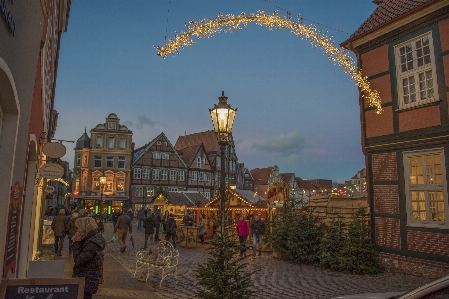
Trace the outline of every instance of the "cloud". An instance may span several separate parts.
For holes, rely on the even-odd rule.
[[[277,156],[281,157],[286,160],[287,163],[295,164],[299,161],[300,157],[305,146],[305,137],[300,136],[299,132],[296,131],[288,134],[283,134],[276,136],[271,137],[270,139],[263,143],[255,143],[251,146],[256,150],[267,153],[273,153]]]
[[[138,115],[137,118],[136,122],[134,125],[134,122],[126,120],[123,124],[126,125],[128,127],[132,127],[135,125],[135,126],[137,129],[141,129],[146,126],[149,127],[154,127],[158,125],[165,127],[167,127],[168,126],[164,124],[153,120],[143,115]]]

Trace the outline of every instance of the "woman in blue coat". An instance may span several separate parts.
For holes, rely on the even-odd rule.
[[[80,218],[76,221],[77,231],[73,237],[73,250],[74,264],[72,277],[85,277],[84,299],[91,299],[93,294],[97,292],[100,280],[102,276],[101,270],[102,268],[102,251],[104,250],[106,243],[102,235],[98,231],[96,221],[90,217],[83,217],[85,218]]]

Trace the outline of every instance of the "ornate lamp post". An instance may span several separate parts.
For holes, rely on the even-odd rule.
[[[221,218],[224,222],[225,204],[225,148],[228,142],[228,137],[231,133],[234,120],[237,109],[233,109],[227,102],[228,97],[224,96],[224,91],[222,91],[222,96],[218,98],[219,102],[218,104],[219,105],[215,104],[213,109],[209,109],[212,120],[214,126],[214,130],[217,136],[220,147],[220,212],[222,216]],[[222,237],[224,234],[224,223],[221,223],[221,229]]]
[[[100,184],[100,194],[99,211],[100,217],[103,217],[102,209],[103,203],[103,196],[104,186],[106,183],[106,176],[104,174],[104,170],[102,174],[99,178]]]

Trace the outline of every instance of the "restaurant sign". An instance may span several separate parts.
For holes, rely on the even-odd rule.
[[[64,169],[61,165],[54,163],[48,163],[50,164],[46,164],[42,165],[39,171],[39,172],[44,178],[51,179],[56,179],[62,177],[64,173]]]

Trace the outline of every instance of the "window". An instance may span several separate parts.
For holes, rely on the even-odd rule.
[[[447,194],[445,167],[443,149],[436,150],[404,153],[404,164],[406,180],[407,216],[408,221],[407,224],[414,226],[439,227],[443,225],[447,226],[447,211],[448,209],[446,200]]]
[[[175,181],[176,179],[176,170],[170,170],[170,179],[171,181]]]
[[[153,159],[161,159],[161,156],[159,152],[153,152]]]
[[[197,171],[192,171],[192,180],[196,181],[197,179]]]
[[[141,179],[141,168],[134,168],[134,179]]]
[[[114,137],[109,137],[108,140],[108,148],[110,148],[110,149],[114,148]]]
[[[185,180],[184,177],[184,170],[183,172],[182,170],[178,172],[178,180],[180,181],[184,181]]]
[[[165,170],[161,170],[161,180],[167,180],[167,170],[163,169]]]
[[[220,157],[216,157],[216,166],[220,166],[221,165],[220,162]]]
[[[208,182],[212,181],[211,180],[211,173],[206,173],[205,180]]]
[[[161,145],[161,141],[157,141],[157,145]]]
[[[153,169],[153,175],[152,179],[155,180],[159,180],[159,174],[160,170],[158,169]]]
[[[125,160],[126,162],[125,156],[118,156],[118,168],[120,169],[124,169],[125,167]]]
[[[120,149],[125,149],[126,147],[126,139],[124,137],[120,137],[119,141],[119,145]]]
[[[170,190],[171,191],[177,192],[178,190],[178,188],[171,187]]]
[[[124,177],[118,177],[116,180],[117,187],[117,191],[120,192],[124,191],[124,184],[125,180]]]
[[[81,166],[81,155],[77,155],[76,158],[76,166]]]
[[[106,168],[113,168],[114,166],[114,156],[107,156],[106,159]]]
[[[398,90],[399,109],[405,109],[422,105],[433,102],[438,101],[437,82],[436,77],[435,60],[433,50],[433,41],[431,32],[395,47]]]
[[[96,147],[98,148],[102,148],[102,136],[97,136],[96,139]]]
[[[100,188],[100,184],[99,177],[93,177],[92,188],[92,190],[98,190],[99,192]]]
[[[200,172],[199,175],[199,181],[205,181],[205,173],[204,172]]]
[[[204,196],[209,200],[210,200],[210,192],[204,192]]]
[[[153,196],[154,192],[153,188],[149,187],[147,187],[146,194],[147,197],[151,197]]]
[[[87,167],[87,155],[84,156],[84,161],[83,166],[86,167]]]
[[[143,187],[136,187],[136,197],[143,197]]]
[[[167,146],[167,142],[164,142],[164,146]]]
[[[151,179],[150,178],[150,169],[146,168],[144,168],[142,174],[142,179],[147,180]]]
[[[197,168],[201,168],[202,162],[201,164],[202,160],[201,157],[197,157]]]
[[[97,168],[101,168],[102,166],[102,157],[100,156],[96,156],[95,154],[94,159],[94,167]]]
[[[169,153],[161,153],[161,159],[169,160]]]

